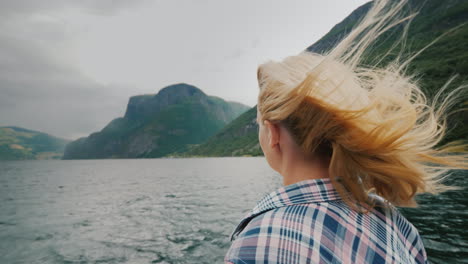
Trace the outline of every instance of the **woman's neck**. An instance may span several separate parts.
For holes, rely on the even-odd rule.
[[[302,155],[292,155],[283,161],[283,163],[279,172],[283,177],[283,182],[284,186],[285,186],[306,180],[314,179],[329,178],[328,168],[329,162],[317,157],[306,158]]]

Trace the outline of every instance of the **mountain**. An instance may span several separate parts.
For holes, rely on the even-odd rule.
[[[61,159],[65,146],[69,141],[40,132],[17,127],[0,127],[0,160],[16,160],[39,159]]]
[[[206,142],[200,145],[194,147],[179,156],[258,156],[262,154],[258,141],[258,125],[256,122],[256,107],[253,107],[233,121]]]
[[[411,62],[408,73],[414,73],[421,77],[421,84],[426,93],[430,96],[434,95],[441,86],[453,75],[459,75],[456,83],[461,83],[468,78],[468,50],[465,46],[468,42],[468,9],[468,2],[464,0],[449,0],[445,1],[431,0],[410,0],[404,10],[418,11],[417,15],[411,23],[407,35],[405,47],[409,56],[422,49],[441,36],[442,37],[427,48]],[[334,27],[323,37],[317,42],[310,46],[306,50],[317,53],[325,53],[344,37],[368,11],[371,6],[371,1],[355,10],[346,18]],[[395,28],[382,36],[365,55],[367,59],[364,63],[371,64],[380,59],[401,36],[403,25]],[[394,58],[399,49],[395,50],[382,63],[384,64]]]
[[[444,1],[432,0],[409,0],[406,10],[418,11],[417,15],[410,24],[405,42],[406,56],[410,56],[429,45],[429,47],[411,61],[407,73],[416,75],[423,90],[429,99],[433,97],[438,91],[451,77],[456,76],[450,87],[452,89],[463,83],[468,83],[468,51],[466,47],[468,42],[468,0],[448,0]],[[309,52],[323,53],[327,51],[348,33],[371,7],[371,3],[367,3],[354,11],[346,18],[316,43],[307,48]],[[399,26],[380,37],[367,54],[364,54],[365,58],[364,63],[373,65],[389,51],[392,45],[401,35],[397,33],[402,31],[403,26]],[[448,119],[449,130],[444,142],[461,139],[468,139],[468,111],[459,111],[455,114],[451,114]],[[380,64],[386,64],[397,55],[398,49],[390,54]],[[466,108],[468,101],[460,101],[456,109]]]
[[[200,143],[216,133],[227,124],[249,108],[236,102],[227,102],[220,98],[207,95],[195,86],[182,83],[165,87],[155,95],[143,95],[130,97],[124,117],[116,118],[100,131],[72,142],[66,146],[63,158],[68,159],[128,158],[140,158],[161,157],[173,152],[188,150],[189,145]]]
[[[411,22],[406,41],[406,50],[411,54],[420,50],[444,33],[456,28],[442,37],[420,54],[411,62],[408,72],[416,74],[421,79],[420,84],[430,99],[437,91],[450,78],[455,75],[457,76],[451,86],[453,88],[462,83],[468,82],[468,50],[466,46],[468,42],[468,1],[464,0],[409,0],[407,10],[419,11],[417,16]],[[256,118],[256,112],[253,108],[235,120],[223,130],[202,144],[190,150],[186,155],[217,156],[236,156],[248,154],[260,154],[257,135],[254,136],[253,122]],[[336,25],[324,36],[318,41],[305,50],[317,53],[325,53],[343,38],[363,17],[371,6],[371,1],[356,9],[341,22]],[[400,36],[397,32],[403,28],[399,27],[381,36],[371,50],[366,56],[365,63],[374,63],[374,58],[380,59]],[[451,115],[448,121],[450,130],[446,140],[468,139],[468,110]],[[466,107],[468,101],[463,101],[458,108]],[[391,57],[381,62],[384,63],[389,61]]]

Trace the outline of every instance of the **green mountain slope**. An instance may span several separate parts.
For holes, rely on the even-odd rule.
[[[206,95],[199,89],[193,86],[185,84],[176,84],[164,88],[155,95],[145,95],[131,97],[124,117],[115,119],[99,132],[94,133],[87,137],[79,139],[67,145],[64,155],[64,159],[126,158],[138,158],[161,157],[169,153],[186,151],[191,144],[198,144],[217,132],[228,123],[249,108],[238,103],[229,103],[220,98]]]
[[[65,146],[70,141],[59,138],[40,132],[17,127],[0,127],[0,160],[15,160],[38,159],[61,159]]]
[[[451,89],[468,81],[468,35],[468,2],[464,0],[449,0],[445,1],[431,0],[409,0],[406,10],[418,11],[417,15],[410,24],[405,45],[406,55],[408,57],[424,48],[439,37],[441,37],[415,58],[410,64],[407,73],[418,76],[421,86],[428,98],[433,97],[438,91],[452,76],[457,76],[451,85]],[[354,11],[346,18],[316,43],[307,48],[309,52],[323,53],[327,51],[353,28],[371,6],[371,3],[367,3]],[[366,55],[364,63],[373,65],[382,58],[401,35],[402,25],[383,35],[375,44]],[[468,139],[468,112],[464,111],[450,116],[448,120],[449,132],[445,140]],[[395,57],[400,49],[396,49],[380,64],[385,64]],[[461,101],[456,108],[466,107],[467,101]]]
[[[258,141],[258,125],[256,122],[256,106],[240,116],[203,144],[193,147],[187,152],[179,156],[258,156],[262,154]]]
[[[452,75],[459,75],[458,84],[468,77],[468,51],[466,47],[468,40],[468,23],[468,8],[468,2],[464,0],[439,1],[435,0],[410,0],[406,9],[419,12],[410,25],[406,42],[406,48],[408,55],[414,54],[445,33],[455,29],[434,43],[413,60],[410,66],[409,73],[416,73],[422,79],[422,86],[429,95],[433,95]],[[309,52],[324,53],[331,48],[351,30],[367,11],[372,3],[367,3],[357,9],[349,16],[330,30],[326,35],[317,42],[307,48]],[[402,27],[398,27],[380,38],[367,55],[366,63],[371,63],[379,60],[382,56],[400,36],[394,32],[401,32]],[[390,55],[383,63],[387,62],[395,56]]]
[[[466,47],[468,43],[468,2],[464,0],[449,0],[445,1],[433,0],[410,0],[407,10],[420,11],[411,23],[406,42],[406,49],[409,55],[418,51],[445,32],[458,26],[458,29],[449,33],[435,43],[414,59],[410,65],[409,73],[413,73],[420,77],[422,86],[429,98],[434,95],[441,86],[453,75],[458,76],[451,87],[455,88],[457,84],[468,81],[468,51]],[[259,152],[257,137],[250,133],[241,134],[237,131],[248,131],[252,120],[256,119],[256,112],[251,108],[249,118],[241,116],[227,127],[204,143],[190,150],[186,155],[223,156],[241,155]],[[330,49],[344,37],[369,10],[371,3],[367,3],[354,11],[340,23],[336,25],[321,39],[306,49],[311,52],[324,53]],[[445,140],[468,139],[468,114],[466,111],[449,116],[449,133]],[[373,63],[376,59],[380,59],[397,39],[399,28],[383,35],[367,55],[365,63]],[[460,102],[459,108],[467,106],[468,102]],[[256,151],[250,146],[257,146]],[[391,57],[381,63],[388,62]]]

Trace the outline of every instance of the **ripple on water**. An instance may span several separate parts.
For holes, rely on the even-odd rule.
[[[36,236],[34,240],[36,241],[40,241],[52,239],[54,236],[52,234],[46,233],[47,234],[43,234]]]
[[[17,223],[2,221],[0,221],[0,226],[15,226],[16,224]]]
[[[73,224],[74,229],[75,228],[88,227],[90,226],[92,222],[90,220],[86,219],[81,221],[80,221]]]
[[[137,197],[126,201],[125,204],[128,205],[133,205],[139,203],[143,201],[151,200],[151,197],[147,195],[143,195],[138,197]]]

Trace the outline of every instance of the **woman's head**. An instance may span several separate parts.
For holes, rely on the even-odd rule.
[[[448,189],[439,182],[448,167],[467,167],[465,156],[459,155],[449,155],[448,149],[435,149],[445,133],[445,112],[454,99],[447,97],[437,108],[428,102],[415,81],[403,73],[409,61],[402,61],[398,58],[381,68],[362,65],[362,55],[372,42],[390,27],[411,17],[398,19],[398,14],[404,1],[399,1],[393,6],[386,1],[375,1],[374,6],[360,24],[329,53],[322,55],[305,52],[295,56],[290,56],[279,62],[268,62],[259,66],[257,73],[260,91],[257,105],[260,121],[273,122],[285,127],[304,154],[330,158],[329,175],[336,188],[342,193],[351,192],[354,199],[361,203],[367,203],[369,192],[375,192],[396,205],[408,206],[414,204],[413,196],[420,192],[436,192]]]
[[[346,65],[335,61],[329,60],[324,56],[307,52],[303,52],[298,55],[288,57],[280,62],[268,62],[258,67],[258,78],[260,89],[257,108],[262,119],[280,123],[287,128],[294,138],[297,144],[302,147],[305,153],[323,152],[330,148],[331,140],[342,134],[344,127],[341,118],[362,115],[361,126],[365,129],[367,123],[376,122],[377,116],[374,111],[368,111],[370,102],[368,90],[360,85],[356,76]]]

